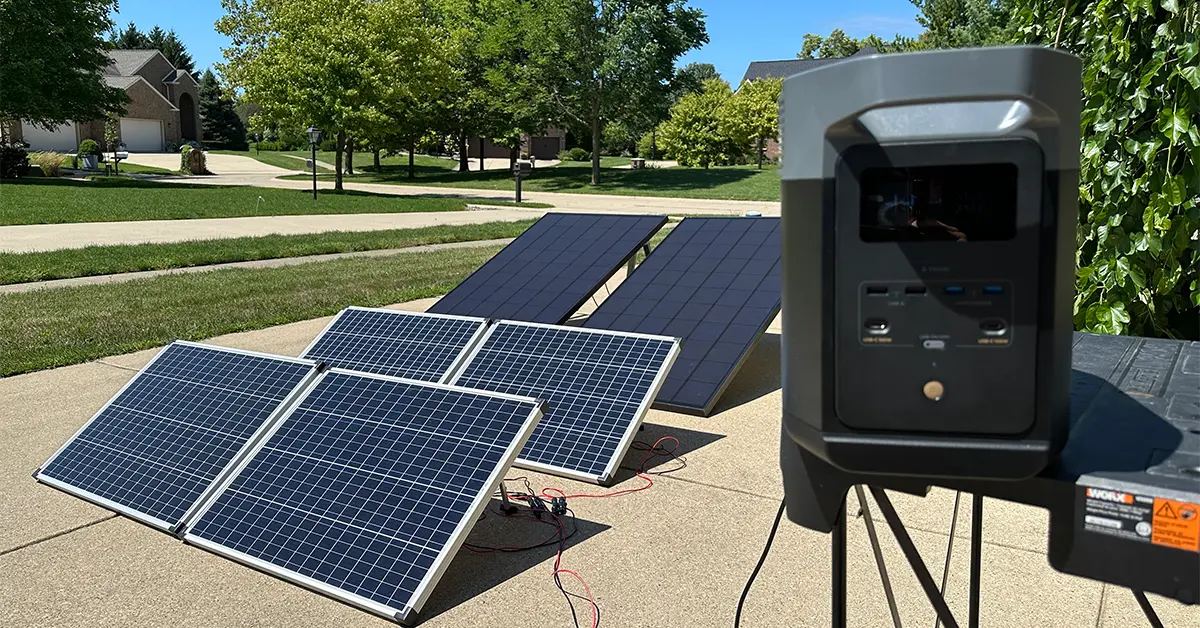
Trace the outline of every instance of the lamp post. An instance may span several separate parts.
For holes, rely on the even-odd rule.
[[[313,199],[317,201],[317,181],[316,158],[316,153],[317,145],[321,142],[322,131],[314,126],[309,126],[306,131],[311,146],[312,154],[312,167]]]

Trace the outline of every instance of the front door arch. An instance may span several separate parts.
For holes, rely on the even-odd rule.
[[[186,93],[181,93],[179,100],[180,119],[181,131],[181,136],[184,141],[197,140],[199,139],[196,126],[196,113],[194,100],[190,94]]]

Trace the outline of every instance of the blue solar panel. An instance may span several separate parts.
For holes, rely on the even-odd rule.
[[[401,622],[418,609],[475,521],[540,416],[539,402],[529,399],[338,370],[327,371],[195,519],[185,538],[193,543]]]
[[[178,523],[277,409],[315,370],[313,363],[289,358],[280,358],[176,341],[163,350],[38,472],[37,479],[163,529]]]
[[[642,246],[646,244],[667,219],[663,216],[564,214],[551,213],[546,215],[430,308],[429,312],[507,319],[555,324],[564,322]]]
[[[780,220],[776,218],[686,218],[660,243],[648,257],[590,316],[585,327],[667,335],[684,339],[682,352],[656,399],[657,406],[708,415],[750,351],[780,310],[782,285]]]
[[[503,321],[493,325],[453,382],[457,385],[539,398],[548,401],[548,410],[517,461],[517,465],[601,483],[611,480],[658,388],[678,352],[678,342],[672,338]]]
[[[422,381],[441,382],[484,326],[485,319],[352,307],[342,311],[305,351],[302,356],[332,366]]]

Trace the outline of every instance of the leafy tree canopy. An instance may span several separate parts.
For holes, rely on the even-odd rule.
[[[1010,19],[1014,0],[909,0],[921,11],[915,20],[927,30],[918,37],[917,44],[922,48],[945,48],[976,47],[1007,44],[1016,40],[1015,27]]]
[[[3,121],[26,120],[44,127],[52,127],[66,122],[102,119],[111,112],[122,112],[127,98],[122,90],[107,86],[102,77],[109,60],[105,52],[103,33],[113,26],[108,16],[116,2],[112,0],[4,0],[0,5],[0,98],[0,130],[6,127]]]
[[[702,90],[705,81],[713,79],[722,79],[713,64],[692,62],[677,71],[674,81],[675,102],[685,94],[698,92]]]
[[[886,41],[873,34],[861,39],[857,39],[849,36],[840,29],[835,29],[827,36],[822,36],[810,33],[803,36],[802,50],[797,54],[798,58],[806,59],[817,58],[835,58],[848,57],[867,47],[873,47],[879,52],[883,53],[904,51],[913,45],[913,40],[898,35],[891,41]]]
[[[157,26],[145,33],[138,30],[135,24],[131,22],[122,30],[112,30],[109,34],[108,46],[113,49],[157,50],[163,54],[174,67],[195,74],[194,62],[186,47],[178,37],[174,30],[166,31]]]
[[[759,167],[762,168],[762,142],[779,136],[779,101],[782,89],[782,79],[761,79],[743,83],[735,94],[726,101],[718,111],[718,117],[721,132],[735,143],[743,146],[756,143],[759,149]]]
[[[659,143],[668,156],[676,160],[683,166],[699,166],[706,167],[733,163],[744,155],[744,145],[733,138],[722,128],[721,119],[722,111],[734,97],[728,82],[718,79],[711,79],[705,82],[700,92],[685,95],[671,110],[671,118],[661,126]]]

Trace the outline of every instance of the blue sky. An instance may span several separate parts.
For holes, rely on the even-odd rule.
[[[841,1],[799,0],[691,0],[690,4],[706,12],[710,43],[686,56],[680,64],[692,61],[713,63],[724,78],[736,82],[740,79],[750,61],[793,58],[800,49],[803,35],[809,32],[825,34],[838,27],[852,36],[861,37],[873,32],[888,40],[895,34],[916,35],[921,31],[914,19],[916,8],[907,0],[845,0]],[[120,28],[133,21],[143,32],[155,25],[175,30],[191,52],[199,70],[221,60],[220,48],[227,44],[227,39],[215,32],[214,23],[223,13],[219,0],[194,0],[190,2],[164,2],[160,0],[120,0],[120,12],[113,17]]]

